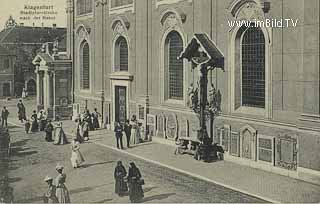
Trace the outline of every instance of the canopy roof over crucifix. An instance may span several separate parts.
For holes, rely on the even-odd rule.
[[[215,67],[220,68],[224,70],[224,58],[223,54],[215,44],[205,33],[202,33],[198,34],[194,34],[194,36],[188,44],[187,46],[178,58],[181,59],[185,58],[189,61],[191,61],[196,64],[204,64],[208,67],[217,68]]]

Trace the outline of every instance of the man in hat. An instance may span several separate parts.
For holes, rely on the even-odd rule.
[[[44,203],[57,203],[59,202],[56,196],[56,188],[53,184],[53,178],[52,178],[48,176],[46,176],[44,180],[48,185],[48,189],[46,193],[44,195]]]

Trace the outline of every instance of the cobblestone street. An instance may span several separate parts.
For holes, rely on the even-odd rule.
[[[121,159],[127,167],[129,162],[134,160],[141,170],[146,182],[144,187],[145,195],[144,202],[250,202],[264,202],[264,201],[226,188],[193,178],[153,164],[148,163],[114,151],[107,148],[101,147],[89,142],[81,145],[81,149],[86,161],[82,168],[74,170],[71,166],[70,159],[70,145],[55,145],[45,142],[44,137],[44,133],[24,134],[23,128],[11,126],[12,151],[11,160],[9,167],[9,178],[14,191],[14,202],[42,202],[42,195],[46,189],[46,185],[43,179],[47,174],[52,176],[56,176],[55,167],[56,163],[60,163],[64,165],[67,176],[67,186],[71,194],[72,202],[95,202],[99,203],[108,202],[128,202],[128,197],[118,197],[114,192],[114,186],[113,171],[117,160]]]

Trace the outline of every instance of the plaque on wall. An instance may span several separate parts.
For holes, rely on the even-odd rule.
[[[296,137],[294,137],[284,134],[286,135],[280,135],[278,139],[277,140],[277,165],[286,169],[291,170],[297,170],[297,141]]]
[[[156,123],[157,121],[156,130],[156,136],[159,137],[165,138],[165,133],[166,119],[164,115],[162,114],[158,115],[157,114],[157,119]]]
[[[184,120],[181,124],[180,129],[179,127],[180,131],[179,137],[189,137],[189,120]]]
[[[230,154],[234,156],[239,156],[239,144],[240,136],[239,132],[231,132],[230,139]]]
[[[172,113],[168,115],[167,118],[166,123],[167,121],[166,128],[166,135],[167,139],[174,140],[178,137],[178,123],[177,116],[173,113]]]

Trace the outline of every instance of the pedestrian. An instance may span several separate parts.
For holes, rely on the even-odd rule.
[[[22,99],[24,99],[26,98],[26,89],[24,87],[22,91],[22,97],[21,95]]]
[[[119,122],[116,122],[115,129],[114,129],[117,145],[118,150],[119,148],[119,140],[120,142],[120,146],[122,150],[123,148],[122,135],[123,135],[122,133],[123,129]]]
[[[31,128],[32,133],[33,132],[37,132],[39,127],[37,116],[36,110],[34,110],[32,115],[31,116],[32,121]]]
[[[18,117],[21,122],[22,124],[25,119],[26,121],[26,110],[24,104],[23,105],[22,100],[19,100],[18,105],[17,103],[18,113]]]
[[[89,109],[86,108],[84,112],[84,116],[82,117],[84,117],[83,121],[87,122],[88,127],[88,131],[92,131],[94,129],[93,126],[92,119]]]
[[[97,108],[94,108],[94,112],[92,114],[93,126],[94,130],[97,129],[101,128],[100,127],[99,122],[99,117],[101,117],[101,115],[98,111],[97,113]]]
[[[59,202],[56,196],[56,188],[53,184],[53,178],[52,178],[48,176],[46,176],[44,180],[48,185],[48,189],[46,193],[44,195],[44,203],[57,203]]]
[[[126,191],[127,193],[128,189],[126,181],[125,183],[125,178],[127,174],[125,167],[123,166],[121,161],[118,161],[114,172],[115,184],[115,193],[119,195],[119,196],[123,196]]]
[[[46,115],[45,115],[43,110],[40,110],[37,117],[38,117],[39,125],[39,129],[40,131],[44,131],[46,126],[47,120]]]
[[[76,124],[76,133],[75,138],[79,143],[83,143],[84,139],[83,138],[83,130],[81,124],[80,118],[78,118],[75,120]]]
[[[30,129],[30,127],[31,125],[29,120],[26,120],[24,126],[25,124],[25,130],[26,134],[28,134]]]
[[[134,144],[139,144],[140,140],[140,128],[138,122],[136,118],[136,115],[132,115],[130,123],[132,128],[131,131],[131,142],[129,143]]]
[[[89,139],[89,124],[87,120],[86,119],[83,123],[82,127],[83,137],[84,141],[88,141]]]
[[[49,142],[52,142],[53,141],[52,137],[52,133],[54,129],[53,124],[52,126],[51,120],[48,120],[48,122],[45,128],[45,134],[46,132],[45,140]]]
[[[65,185],[66,179],[66,174],[63,173],[64,166],[58,164],[56,167],[56,171],[58,172],[58,176],[55,178],[56,192],[55,194],[60,204],[61,203],[70,203],[69,191]]]
[[[63,130],[62,126],[62,122],[60,122],[60,124],[59,122],[55,128],[54,133],[54,144],[57,145],[63,145],[68,143],[68,141],[66,135]]]
[[[4,106],[1,112],[1,118],[2,120],[1,121],[2,127],[6,127],[7,129],[8,126],[7,121],[9,114],[9,112],[6,108],[6,106]]]
[[[129,197],[131,202],[138,202],[144,197],[144,193],[142,187],[143,184],[144,186],[144,181],[142,178],[141,172],[140,171],[136,166],[134,162],[131,162],[130,164],[128,176],[129,190]]]
[[[127,143],[127,148],[130,148],[130,141],[132,126],[129,122],[129,120],[126,120],[126,123],[124,125],[124,131],[126,135]]]
[[[71,144],[71,151],[72,149],[71,158],[71,163],[73,168],[77,168],[85,161],[80,151],[80,143],[75,139],[74,139]]]

